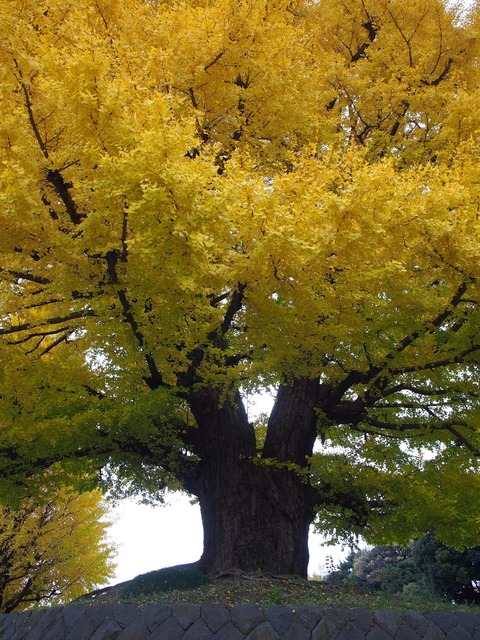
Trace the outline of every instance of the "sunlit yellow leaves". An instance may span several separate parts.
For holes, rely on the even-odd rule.
[[[45,12],[38,5],[11,4],[3,19],[7,25],[3,63],[15,107],[4,138],[6,252],[11,254],[12,268],[20,269],[23,255],[41,244],[57,256],[57,281],[67,295],[72,290],[95,295],[101,290],[101,262],[109,251],[128,256],[128,267],[119,263],[118,286],[126,289],[149,347],[162,360],[184,362],[184,354],[205,338],[219,315],[208,304],[208,295],[223,294],[239,281],[248,283],[243,323],[250,331],[235,338],[249,350],[278,344],[265,361],[267,369],[298,367],[298,351],[308,354],[306,369],[316,376],[324,356],[348,345],[348,358],[362,358],[353,344],[363,344],[374,336],[370,316],[374,309],[420,309],[425,318],[440,300],[424,294],[425,273],[434,263],[437,273],[463,261],[470,266],[475,244],[468,249],[450,237],[457,220],[446,220],[453,208],[466,207],[461,181],[434,169],[404,168],[435,153],[449,162],[453,127],[458,129],[459,141],[478,134],[472,107],[475,91],[446,92],[460,75],[478,91],[468,72],[472,54],[472,36],[436,1],[410,3],[355,3],[347,8],[334,2],[293,8],[285,3],[183,3],[151,5],[133,3],[126,14],[120,3],[57,5]],[[52,183],[43,177],[50,170],[61,171],[82,221],[75,233]],[[43,278],[52,267],[45,253],[34,267]],[[57,215],[74,236],[52,232]],[[22,256],[8,244],[12,235],[22,247]],[[343,151],[347,142],[366,149]],[[105,308],[118,310],[118,304],[106,301]]]
[[[204,384],[230,392],[247,381],[253,385],[303,377],[331,384],[370,372],[368,384],[348,390],[364,398],[380,385],[380,373],[398,377],[397,385],[448,383],[459,393],[457,364],[478,362],[479,234],[480,177],[478,168],[480,93],[478,74],[478,9],[468,20],[439,0],[321,2],[254,1],[151,2],[110,0],[58,3],[1,0],[0,194],[1,353],[12,354],[5,367],[2,413],[6,428],[27,442],[38,437],[42,451],[65,440],[69,429],[90,434],[95,424],[114,422],[99,415],[98,398],[128,402],[162,384],[175,390],[184,384]],[[466,375],[461,384],[474,393],[474,376]],[[15,388],[11,380],[13,365],[22,373]],[[381,414],[403,416],[397,405]],[[139,419],[124,428],[138,429]]]
[[[34,605],[67,602],[100,584],[111,575],[114,566],[112,562],[113,550],[106,545],[104,537],[109,524],[105,521],[105,509],[98,491],[81,495],[65,490],[45,490],[38,504],[32,499],[26,499],[15,510],[4,506],[0,507],[0,611],[5,613],[30,607]]]

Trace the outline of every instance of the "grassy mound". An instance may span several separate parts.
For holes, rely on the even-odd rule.
[[[193,590],[203,586],[210,580],[194,566],[190,565],[180,565],[162,569],[139,575],[124,585],[119,592],[120,598],[129,598],[173,591],[184,591]]]
[[[432,600],[413,594],[400,594],[395,596],[379,591],[368,591],[352,585],[339,585],[318,581],[308,581],[293,577],[277,577],[255,574],[209,578],[200,572],[195,565],[180,565],[143,574],[127,582],[86,594],[72,604],[81,605],[133,603],[142,608],[151,604],[167,604],[190,603],[195,604],[218,603],[231,607],[241,603],[249,603],[264,607],[272,605],[286,605],[294,608],[301,604],[315,605],[323,608],[332,607],[344,609],[355,607],[371,610],[379,609],[396,610],[412,610],[424,613],[434,610],[441,611],[468,611],[469,613],[480,614],[480,606],[468,605],[455,605],[443,600]]]

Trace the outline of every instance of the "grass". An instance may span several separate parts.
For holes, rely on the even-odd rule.
[[[480,606],[456,605],[440,600],[432,600],[411,595],[392,595],[377,591],[366,591],[343,585],[337,585],[315,580],[307,581],[292,577],[275,577],[259,574],[245,574],[211,579],[204,576],[191,566],[183,565],[144,574],[128,582],[85,595],[75,601],[75,604],[134,603],[142,607],[152,604],[167,604],[190,603],[199,604],[220,603],[230,607],[242,603],[251,603],[263,607],[271,605],[286,605],[293,608],[301,604],[315,605],[322,608],[362,608],[370,610],[380,609],[395,610],[414,610],[424,614],[430,611],[466,611],[480,615]]]

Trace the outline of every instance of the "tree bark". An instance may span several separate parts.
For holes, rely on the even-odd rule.
[[[207,573],[224,572],[234,569],[249,572],[259,571],[277,574],[291,574],[307,578],[309,526],[314,516],[314,493],[305,472],[315,437],[315,393],[318,383],[299,381],[296,385],[280,389],[270,422],[262,457],[256,450],[255,432],[248,420],[240,395],[223,402],[215,389],[204,389],[191,395],[190,405],[199,430],[199,457],[196,494],[199,499],[204,531],[204,549],[200,565]]]
[[[264,572],[296,575],[306,578],[309,557],[308,546],[309,526],[313,518],[308,488],[293,472],[280,469],[268,470],[246,461],[230,472],[223,482],[220,477],[213,479],[214,489],[210,483],[207,490],[199,496],[204,533],[204,549],[201,561],[202,568],[208,573],[239,569],[246,572]]]

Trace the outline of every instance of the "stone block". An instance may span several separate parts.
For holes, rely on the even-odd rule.
[[[471,633],[480,629],[480,616],[478,615],[466,613],[458,613],[457,616],[458,623],[468,631]]]
[[[392,636],[378,626],[375,626],[370,630],[366,636],[366,640],[392,640]]]
[[[184,634],[184,630],[179,624],[172,616],[167,619],[161,625],[156,628],[154,632],[150,636],[150,640],[182,640]]]
[[[208,626],[203,619],[199,618],[191,625],[185,633],[182,640],[211,640],[212,636],[212,632]]]
[[[132,624],[132,622],[140,620],[140,613],[139,609],[136,605],[132,604],[122,604],[114,607],[113,611],[113,615],[123,629]]]
[[[56,619],[54,624],[42,635],[42,640],[58,640],[66,637],[66,630],[64,621],[61,616]],[[108,637],[101,640],[110,640]],[[96,639],[92,637],[92,640],[98,640]]]
[[[313,630],[311,636],[311,640],[335,640],[338,636],[338,629],[336,625],[328,618],[324,617],[316,626]]]
[[[143,619],[149,630],[152,632],[156,629],[168,619],[172,614],[172,610],[170,606],[166,605],[157,605],[153,604],[146,607],[141,613]]]
[[[114,610],[116,607],[116,605],[101,605],[89,606],[85,607],[86,616],[92,621],[97,629],[105,620],[114,618]]]
[[[411,627],[405,626],[400,627],[400,628],[395,636],[395,640],[422,640],[424,634],[420,635],[414,630]]]
[[[23,640],[26,636],[30,629],[28,622],[30,616],[30,612],[25,612],[18,614],[8,614],[11,621],[11,624],[4,625],[1,640]]]
[[[257,606],[253,604],[240,604],[234,606],[231,611],[231,621],[243,635],[247,635],[255,628],[264,621],[265,617],[263,611]]]
[[[318,607],[313,605],[301,605],[296,607],[294,611],[294,619],[295,619],[308,629],[311,630],[320,622],[324,615],[324,609]]]
[[[337,608],[326,608],[325,611],[324,616],[334,623],[337,629],[341,629],[345,625],[346,625],[349,620],[349,611],[345,609]]]
[[[172,607],[172,615],[177,621],[184,630],[188,629],[191,624],[200,617],[200,605],[181,603]]]
[[[310,640],[311,636],[310,630],[301,624],[297,622],[293,622],[287,632],[282,636],[282,640]]]
[[[444,640],[446,634],[433,622],[429,622],[428,628],[424,636],[423,640]]]
[[[112,616],[107,616],[93,634],[88,640],[116,640],[122,629],[116,619]],[[65,636],[58,635],[51,638],[51,640],[58,640]]]
[[[349,620],[346,625],[339,630],[337,636],[336,635],[337,640],[365,640],[366,632],[360,629],[356,626]]]
[[[86,614],[84,609],[83,612],[83,616],[78,618],[76,624],[72,626],[71,621],[68,617],[69,613],[65,619],[65,611],[64,614],[64,620],[66,628],[66,636],[65,640],[83,640],[91,638],[97,627],[91,619]]]
[[[462,625],[457,624],[456,626],[451,629],[446,635],[445,640],[471,640],[472,634],[465,629]]]
[[[6,614],[0,616],[0,636],[2,640],[8,640],[12,637],[16,627],[16,616],[12,614]]]
[[[81,621],[86,619],[86,615],[85,608],[81,606],[68,606],[63,609],[62,614],[63,619],[65,623],[65,627],[68,635]]]
[[[425,633],[428,627],[429,622],[425,615],[419,613],[415,611],[404,611],[402,615],[404,623],[406,626],[417,631],[417,632],[422,638]]]
[[[134,620],[121,631],[116,640],[148,640],[151,636],[150,631],[145,623],[142,619],[138,618],[139,619]],[[83,639],[88,640],[88,636]]]
[[[265,608],[265,616],[268,621],[276,632],[281,636],[288,630],[292,623],[294,618],[294,615],[292,611],[289,607],[279,605],[276,605]]]
[[[37,640],[38,637],[42,640],[48,635],[51,629],[58,625],[59,620],[62,620],[62,613],[63,611],[61,607],[53,607],[55,608],[38,610],[29,612],[28,620],[26,619],[24,624],[25,632],[24,637],[33,640]],[[41,635],[39,633],[41,629]]]
[[[245,636],[234,626],[232,622],[229,622],[218,631],[213,636],[215,640],[244,640]]]
[[[204,620],[213,633],[215,633],[231,621],[231,616],[229,610],[224,605],[218,604],[206,604],[201,606],[200,614],[202,619]]]
[[[56,624],[57,619],[48,615],[47,611],[42,610],[31,611],[26,628],[24,630],[24,637],[27,640],[43,640],[44,637],[49,629]],[[1,636],[2,640],[3,640],[3,636]]]
[[[246,638],[246,640],[279,640],[280,637],[269,622],[263,622],[252,631]]]
[[[349,621],[357,627],[357,628],[362,630],[366,633],[372,628],[373,622],[373,612],[367,610],[356,608],[350,608],[349,611]]]
[[[429,620],[433,622],[446,634],[454,627],[457,625],[456,613],[441,612],[435,611],[433,612],[429,612],[427,616]]]
[[[402,618],[400,614],[395,612],[384,610],[376,610],[373,615],[375,623],[394,638],[398,630],[403,624]]]

